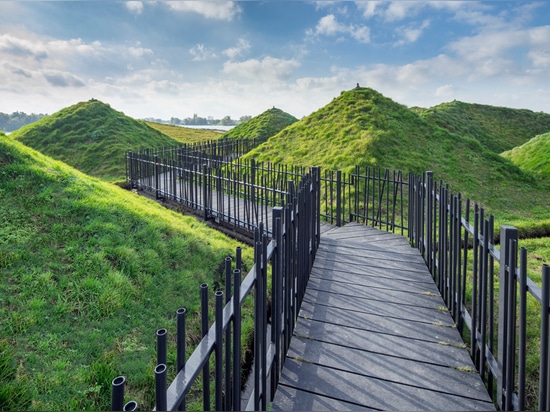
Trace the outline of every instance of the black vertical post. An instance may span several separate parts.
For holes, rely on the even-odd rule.
[[[208,284],[204,283],[200,285],[201,291],[201,320],[202,338],[208,334]],[[210,411],[210,391],[209,368],[209,364],[207,361],[203,369],[203,411]]]
[[[124,394],[125,376],[119,376],[112,380],[112,392],[111,411],[122,411],[124,403]]]
[[[501,410],[507,410],[507,405],[511,400],[511,394],[506,394],[506,399],[504,399],[504,391],[506,387],[507,368],[514,365],[507,365],[508,353],[507,343],[508,341],[508,316],[511,315],[507,312],[508,306],[509,287],[511,283],[510,280],[516,281],[511,277],[515,274],[510,274],[508,268],[513,259],[511,255],[510,246],[512,240],[518,241],[518,231],[515,227],[509,226],[501,226],[500,235],[501,244],[500,259],[500,275],[498,327],[498,353],[497,358],[498,362],[497,387],[497,404]],[[515,350],[513,347],[509,350]]]
[[[207,177],[208,169],[207,164],[203,165],[203,177],[202,181],[203,187],[203,198],[204,216],[204,220],[207,221],[208,219],[208,194],[209,196],[208,190]]]
[[[427,256],[428,268],[431,274],[433,272],[433,261],[434,257],[432,241],[433,219],[432,209],[433,195],[433,171],[427,171],[426,173],[427,179],[426,184],[427,210],[427,223],[426,235],[427,245]]]
[[[521,248],[520,254],[519,281],[519,332],[518,365],[518,409],[521,411],[526,410],[525,405],[525,389],[526,367],[526,341],[527,305],[527,251],[525,248]]]
[[[550,384],[549,369],[549,347],[550,341],[549,337],[550,333],[549,307],[550,303],[550,266],[544,264],[542,271],[541,305],[541,333],[539,379],[539,411],[543,411],[548,410],[550,401],[549,396],[548,398],[550,392],[548,388]]]
[[[341,219],[342,209],[341,211],[342,204],[341,206],[342,201],[341,178],[341,170],[337,170],[336,193],[336,224],[339,228],[342,224]]]
[[[233,273],[234,279],[234,288],[233,305],[234,321],[233,344],[233,394],[232,398],[233,402],[233,410],[237,411],[241,410],[241,332],[240,295],[241,273],[240,269],[234,269]]]
[[[227,326],[225,337],[225,406],[224,410],[233,410],[232,395],[232,384],[231,373],[232,369],[231,362],[232,357],[231,352],[231,322],[229,322]],[[227,306],[231,300],[232,287],[232,261],[231,257],[226,257],[225,262],[225,302]]]
[[[262,328],[262,292],[263,288],[262,284],[261,267],[261,253],[262,249],[261,244],[258,240],[255,244],[254,255],[256,282],[255,288],[254,313],[254,410],[256,411],[260,410],[260,387],[261,359],[262,355],[261,350],[261,344],[262,338],[261,334]]]
[[[160,160],[156,155],[154,158],[154,167],[155,183],[156,195],[156,199],[160,199],[161,198],[160,191],[160,177],[159,164]]]
[[[267,341],[266,343],[267,335],[267,235],[264,230],[262,237],[262,247],[261,262],[262,260],[261,275],[262,280],[261,284],[262,288],[261,312],[262,310],[261,321],[261,376],[262,398],[262,410],[266,411],[267,409],[267,353]]]
[[[157,342],[157,364],[166,364],[166,344],[167,330],[163,328],[156,330]]]
[[[320,241],[320,220],[321,215],[320,210],[321,187],[320,183],[321,171],[319,166],[314,168],[316,199],[315,203],[316,213],[316,249],[318,248]]]
[[[177,341],[176,345],[177,357],[176,364],[177,362],[177,374],[185,367],[186,359],[186,308],[180,308],[176,311],[177,319]],[[179,407],[178,410],[182,411],[186,409],[185,396],[182,402]]]
[[[488,293],[488,268],[489,246],[488,230],[489,224],[488,220],[484,220],[483,225],[483,252],[481,258],[480,283],[480,306],[479,310],[480,316],[480,336],[481,338],[479,356],[479,373],[485,382],[486,360],[485,352],[484,348],[486,343],[486,334],[487,330],[486,326]]]
[[[138,406],[137,402],[132,400],[126,403],[123,408],[123,411],[136,411],[138,410]]]
[[[223,291],[216,291],[215,296],[215,411],[222,411],[223,377],[223,356],[222,358],[223,350]]]
[[[273,210],[273,237],[275,241],[275,251],[272,260],[272,298],[271,313],[272,325],[271,340],[275,345],[275,362],[272,368],[272,388],[271,392],[272,396],[272,402],[277,385],[281,368],[281,323],[282,295],[283,280],[282,265],[283,252],[282,237],[282,207],[275,207]]]
[[[505,383],[506,389],[506,410],[513,410],[513,391],[515,383],[515,367],[516,345],[516,294],[517,286],[516,278],[517,256],[517,240],[513,239],[509,243],[510,259],[508,273],[509,283],[507,286],[508,297],[507,298],[507,310],[508,314],[507,319],[507,340],[506,344],[507,350],[507,358],[506,362],[507,366]]]
[[[167,403],[166,380],[167,377],[166,372],[167,369],[166,364],[158,364],[155,368],[155,386],[156,408],[157,411],[167,411]]]

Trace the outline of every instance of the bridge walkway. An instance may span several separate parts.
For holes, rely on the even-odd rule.
[[[352,223],[342,227],[324,226],[320,245],[272,407],[273,410],[408,410],[436,410],[440,411],[477,410],[495,410],[483,383],[475,370],[468,352],[418,250],[410,247],[406,238],[361,225]]]

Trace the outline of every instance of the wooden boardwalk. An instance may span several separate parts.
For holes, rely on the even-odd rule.
[[[496,410],[479,376],[475,371],[471,359],[419,252],[410,247],[406,238],[357,224],[349,224],[340,228],[325,226],[311,276],[274,400],[272,409],[289,411],[350,410],[436,410],[440,411],[477,410]]]

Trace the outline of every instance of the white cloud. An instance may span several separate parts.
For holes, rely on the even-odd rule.
[[[356,1],[355,3],[358,9],[363,11],[362,12],[363,16],[368,19],[375,16],[377,13],[377,9],[380,4],[384,2],[382,1]]]
[[[143,10],[144,6],[142,1],[127,1],[124,3],[126,8],[133,13],[137,14],[141,14]]]
[[[433,2],[413,1],[356,1],[355,3],[357,7],[362,13],[363,17],[367,19],[376,17],[380,17],[386,21],[390,22],[397,21],[416,15],[420,9],[427,6]]]
[[[424,7],[425,3],[418,1],[392,1],[389,5],[385,12],[385,19],[388,21],[395,21],[402,20],[416,14],[420,8]]]
[[[366,26],[362,26],[355,28],[356,27],[351,28],[350,32],[351,36],[361,43],[370,43],[370,29]]]
[[[318,22],[314,30],[310,29],[306,31],[306,35],[311,38],[315,38],[321,36],[334,36],[342,34],[346,34],[349,35],[356,40],[362,43],[370,43],[370,29],[366,26],[345,25],[339,22],[338,21],[334,14],[330,14],[321,18]]]
[[[533,48],[529,51],[528,56],[535,68],[540,69],[550,69],[550,26],[542,26],[529,30],[528,33],[529,42]]]
[[[279,82],[287,80],[291,77],[294,68],[300,67],[300,63],[294,59],[280,59],[267,56],[261,60],[255,59],[251,59],[241,62],[236,62],[230,61],[225,63],[223,67],[223,74],[234,76],[241,79],[245,79],[251,82]]]
[[[329,15],[322,17],[319,21],[315,29],[315,35],[326,35],[331,36],[339,33],[343,33],[348,31],[347,27],[337,22],[336,18],[333,14],[329,14]]]
[[[56,71],[46,70],[42,74],[49,84],[55,87],[74,87],[79,88],[85,86],[85,82],[77,77],[69,73],[60,71]]]
[[[195,61],[203,61],[211,59],[217,57],[215,52],[212,50],[207,48],[202,44],[198,44],[189,49],[189,53],[193,56],[192,60]]]
[[[231,59],[233,59],[245,53],[249,50],[250,50],[251,46],[250,44],[246,39],[240,38],[238,41],[237,45],[234,47],[229,48],[225,49],[222,53]]]
[[[426,28],[427,29],[430,25],[430,20],[424,20],[420,26],[415,28],[410,26],[406,27],[397,28],[397,33],[401,36],[401,40],[397,41],[394,45],[399,46],[416,42],[420,38]]]
[[[476,36],[466,37],[448,45],[447,49],[459,59],[470,66],[470,79],[494,77],[500,75],[509,75],[524,71],[530,71],[540,69],[550,69],[550,26],[543,26],[534,28],[480,33]],[[516,59],[519,54],[525,56],[527,62],[522,63],[522,59]],[[525,66],[530,62],[532,67]],[[548,70],[546,74],[550,76]]]
[[[171,9],[182,12],[191,12],[199,14],[209,19],[224,20],[232,20],[235,16],[241,12],[240,7],[233,1],[167,1],[166,3]]]

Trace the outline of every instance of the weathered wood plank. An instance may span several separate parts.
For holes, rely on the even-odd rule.
[[[273,406],[273,410],[352,410],[359,409],[396,410],[495,410],[478,374],[467,371],[473,369],[472,361],[418,250],[411,248],[405,238],[356,224],[350,224],[343,227],[325,231],[315,261]]]
[[[304,302],[300,310],[300,317],[355,328],[366,333],[385,333],[397,336],[408,336],[415,339],[421,339],[433,342],[443,342],[449,344],[459,344],[463,342],[458,332],[455,328],[448,326],[449,322],[442,324],[434,323],[430,321],[422,322],[400,318],[367,313],[362,313],[339,308],[320,305],[313,305],[308,302]]]
[[[470,392],[459,395],[449,394],[395,382],[387,381],[306,362],[302,362],[292,359],[287,359],[280,384],[286,387],[292,387],[318,395],[339,399],[345,402],[341,405],[333,405],[335,410],[348,410],[350,403],[359,404],[370,408],[382,410],[420,411],[432,410],[437,411],[481,411],[494,410],[492,402],[469,398]],[[296,403],[293,399],[285,399],[285,394],[281,392],[276,392],[273,410],[293,410]],[[405,369],[402,374],[408,374]]]
[[[483,384],[478,378],[477,374],[455,368],[432,364],[409,359],[405,356],[392,356],[338,345],[309,339],[305,339],[295,336],[287,357],[296,361],[353,373],[359,375],[433,391],[485,401],[487,400],[487,393]],[[461,366],[468,368],[468,364]]]
[[[359,349],[396,357],[402,357],[427,363],[456,368],[461,368],[471,363],[471,359],[464,345],[445,345],[441,343],[415,339],[407,336],[400,336],[384,333],[368,333],[358,334],[357,329],[314,320],[301,318],[297,324],[294,332],[294,336],[336,344],[341,346]]]

